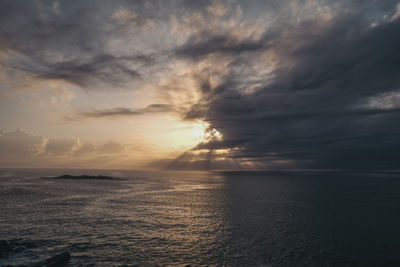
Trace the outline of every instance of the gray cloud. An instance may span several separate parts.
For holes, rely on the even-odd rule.
[[[171,105],[167,104],[151,104],[144,108],[138,109],[121,108],[105,109],[96,109],[94,110],[81,112],[77,114],[64,118],[65,121],[77,121],[92,118],[100,118],[115,117],[134,116],[146,114],[151,113],[159,113],[174,112],[175,108]]]
[[[206,56],[212,54],[219,54],[231,56],[241,53],[246,52],[255,52],[266,49],[270,45],[268,41],[273,39],[268,38],[269,34],[265,36],[259,40],[239,40],[233,36],[227,35],[218,35],[214,36],[207,32],[203,32],[203,33],[192,36],[183,46],[179,47],[176,51],[176,55],[180,57],[188,58],[193,60],[197,60],[201,59]]]
[[[131,68],[125,63],[131,63],[135,62],[138,65],[144,62],[151,62],[150,58],[145,56],[137,57],[119,57],[119,58],[109,55],[101,55],[83,62],[79,62],[79,60],[66,61],[50,64],[42,63],[42,69],[38,69],[34,70],[34,74],[41,78],[50,79],[62,80],[70,82],[83,87],[86,87],[97,82],[101,82],[111,84],[120,84],[125,80],[139,79],[142,75],[137,71]],[[26,71],[31,71],[28,69],[22,69]]]
[[[234,41],[228,36],[224,37],[202,39],[197,43],[190,40],[177,50],[178,55],[186,57],[191,60],[199,60],[212,53],[218,57],[222,56],[230,60],[229,71],[223,78],[222,82],[210,90],[203,98],[202,104],[195,104],[191,110],[183,116],[189,119],[203,119],[209,122],[211,127],[223,133],[224,141],[215,141],[202,143],[176,160],[172,165],[184,165],[194,159],[187,160],[189,154],[201,149],[230,149],[229,159],[263,168],[347,168],[364,169],[368,168],[385,169],[399,168],[398,160],[400,148],[399,136],[400,130],[396,125],[400,115],[398,107],[389,106],[370,107],[358,105],[379,98],[382,94],[395,97],[400,91],[400,60],[398,56],[400,20],[384,21],[374,27],[365,19],[366,13],[353,11],[339,15],[328,21],[312,20],[282,29],[279,35],[273,35],[271,38],[256,40],[253,47],[250,40]],[[257,86],[253,86],[251,75],[257,76],[256,71],[249,66],[259,64],[259,60],[266,53],[273,53],[279,61],[267,80],[259,79]],[[200,162],[212,162],[203,156],[197,156]],[[250,93],[243,93],[243,89],[253,87]],[[385,98],[386,102],[396,103]]]
[[[110,85],[122,86],[125,82],[140,78],[147,67],[153,63],[152,55],[136,53],[138,51],[121,51],[121,53],[111,53],[109,44],[112,39],[135,30],[139,31],[145,26],[150,24],[152,19],[144,15],[138,15],[135,11],[140,11],[143,7],[124,6],[123,3],[112,5],[106,2],[99,5],[94,2],[78,2],[70,3],[62,1],[25,1],[21,2],[11,1],[1,1],[0,6],[0,49],[13,55],[1,64],[10,68],[27,73],[37,78],[63,80],[85,88],[96,89],[103,83]]]

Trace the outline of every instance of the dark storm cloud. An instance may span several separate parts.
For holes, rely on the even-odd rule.
[[[49,79],[61,79],[78,85],[84,87],[97,81],[116,84],[120,83],[127,79],[137,79],[141,77],[141,74],[137,71],[130,68],[130,67],[125,64],[134,62],[138,64],[151,61],[150,57],[143,56],[137,57],[115,57],[111,55],[100,55],[83,62],[78,61],[80,60],[66,61],[52,64],[42,65],[43,69],[37,69],[33,72],[39,77]],[[28,69],[24,70],[28,72],[32,70]]]
[[[255,41],[233,39],[229,36],[204,39],[195,42],[191,39],[176,51],[178,55],[191,60],[203,60],[212,53],[219,57],[230,57],[229,71],[222,82],[203,96],[203,103],[194,105],[192,109],[182,116],[191,119],[203,118],[208,121],[212,127],[223,133],[223,141],[214,140],[200,144],[195,149],[231,149],[230,159],[261,163],[265,168],[282,166],[300,168],[345,168],[366,169],[370,168],[383,169],[400,168],[400,128],[397,123],[400,119],[399,104],[393,100],[400,94],[400,58],[399,54],[400,40],[400,19],[390,19],[396,9],[392,3],[393,11],[387,15],[385,20],[373,26],[365,17],[368,12],[362,13],[363,9],[355,10],[339,15],[327,22],[315,21],[306,21],[294,26],[288,26],[272,40],[264,37]],[[279,57],[279,62],[269,78],[256,86],[252,92],[244,94],[242,90],[253,85],[247,75],[252,64],[256,64],[261,53],[272,52]],[[243,52],[250,52],[243,56]]]
[[[121,108],[105,109],[97,109],[89,111],[79,113],[73,116],[63,118],[67,121],[77,121],[92,118],[100,118],[115,117],[134,116],[147,114],[152,113],[159,113],[174,112],[175,110],[172,105],[164,104],[151,104],[144,108],[138,109]]]
[[[265,49],[268,45],[268,36],[261,40],[254,41],[250,40],[239,40],[229,35],[223,35],[211,36],[206,32],[199,35],[193,36],[181,47],[177,49],[176,54],[177,56],[182,57],[189,58],[193,60],[198,60],[210,54],[214,54],[216,53],[229,55],[231,56],[238,53],[247,52],[255,52],[261,49]]]
[[[107,47],[112,37],[119,36],[129,30],[139,29],[151,23],[151,19],[143,15],[138,14],[133,9],[123,9],[122,1],[114,4],[109,2],[77,1],[0,1],[0,49],[12,55],[2,62],[4,66],[30,74],[34,77],[45,79],[54,79],[63,80],[84,87],[95,87],[99,82],[109,84],[120,84],[128,80],[141,78],[141,72],[154,62],[154,58],[150,55],[140,54],[134,51],[129,51],[129,54],[110,54]],[[139,11],[143,7],[137,7]]]

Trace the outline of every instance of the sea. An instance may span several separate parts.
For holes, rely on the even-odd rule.
[[[0,239],[20,245],[21,250],[0,259],[0,266],[35,266],[49,257],[68,251],[71,255],[70,266],[267,266],[272,267],[377,266],[400,266],[400,174],[393,172],[367,172],[275,171],[154,171],[35,169],[0,169]],[[77,175],[104,175],[119,178],[112,180],[75,180],[50,178],[64,174]]]

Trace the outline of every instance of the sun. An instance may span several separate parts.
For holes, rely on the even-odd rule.
[[[207,137],[206,138],[207,129],[209,128],[209,124],[205,122],[201,121],[199,121],[197,122],[192,124],[191,127],[191,136],[195,141],[196,139],[196,143],[198,143],[206,141]]]
[[[198,140],[198,143],[202,142],[206,142],[218,140],[222,140],[222,135],[219,131],[214,128],[210,127],[209,123],[203,122],[198,122],[192,126],[192,131],[191,133],[192,137]]]
[[[193,137],[198,138],[204,138],[205,136],[205,130],[203,129],[197,128],[197,127],[193,129],[191,134],[192,134]]]

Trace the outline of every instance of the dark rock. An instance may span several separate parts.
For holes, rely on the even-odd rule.
[[[12,251],[12,246],[5,240],[0,240],[0,251],[5,251],[7,252]]]
[[[65,266],[67,265],[71,257],[70,253],[68,252],[64,252],[48,259],[45,261],[45,265],[48,267],[52,267]]]
[[[75,180],[84,179],[103,180],[112,180],[116,179],[114,177],[98,175],[99,176],[83,175],[76,175],[78,176],[70,175],[61,175],[63,176],[53,177],[51,178],[54,179],[71,179]]]
[[[14,251],[13,250],[12,246],[5,240],[0,240],[0,258],[7,258],[10,252]]]

